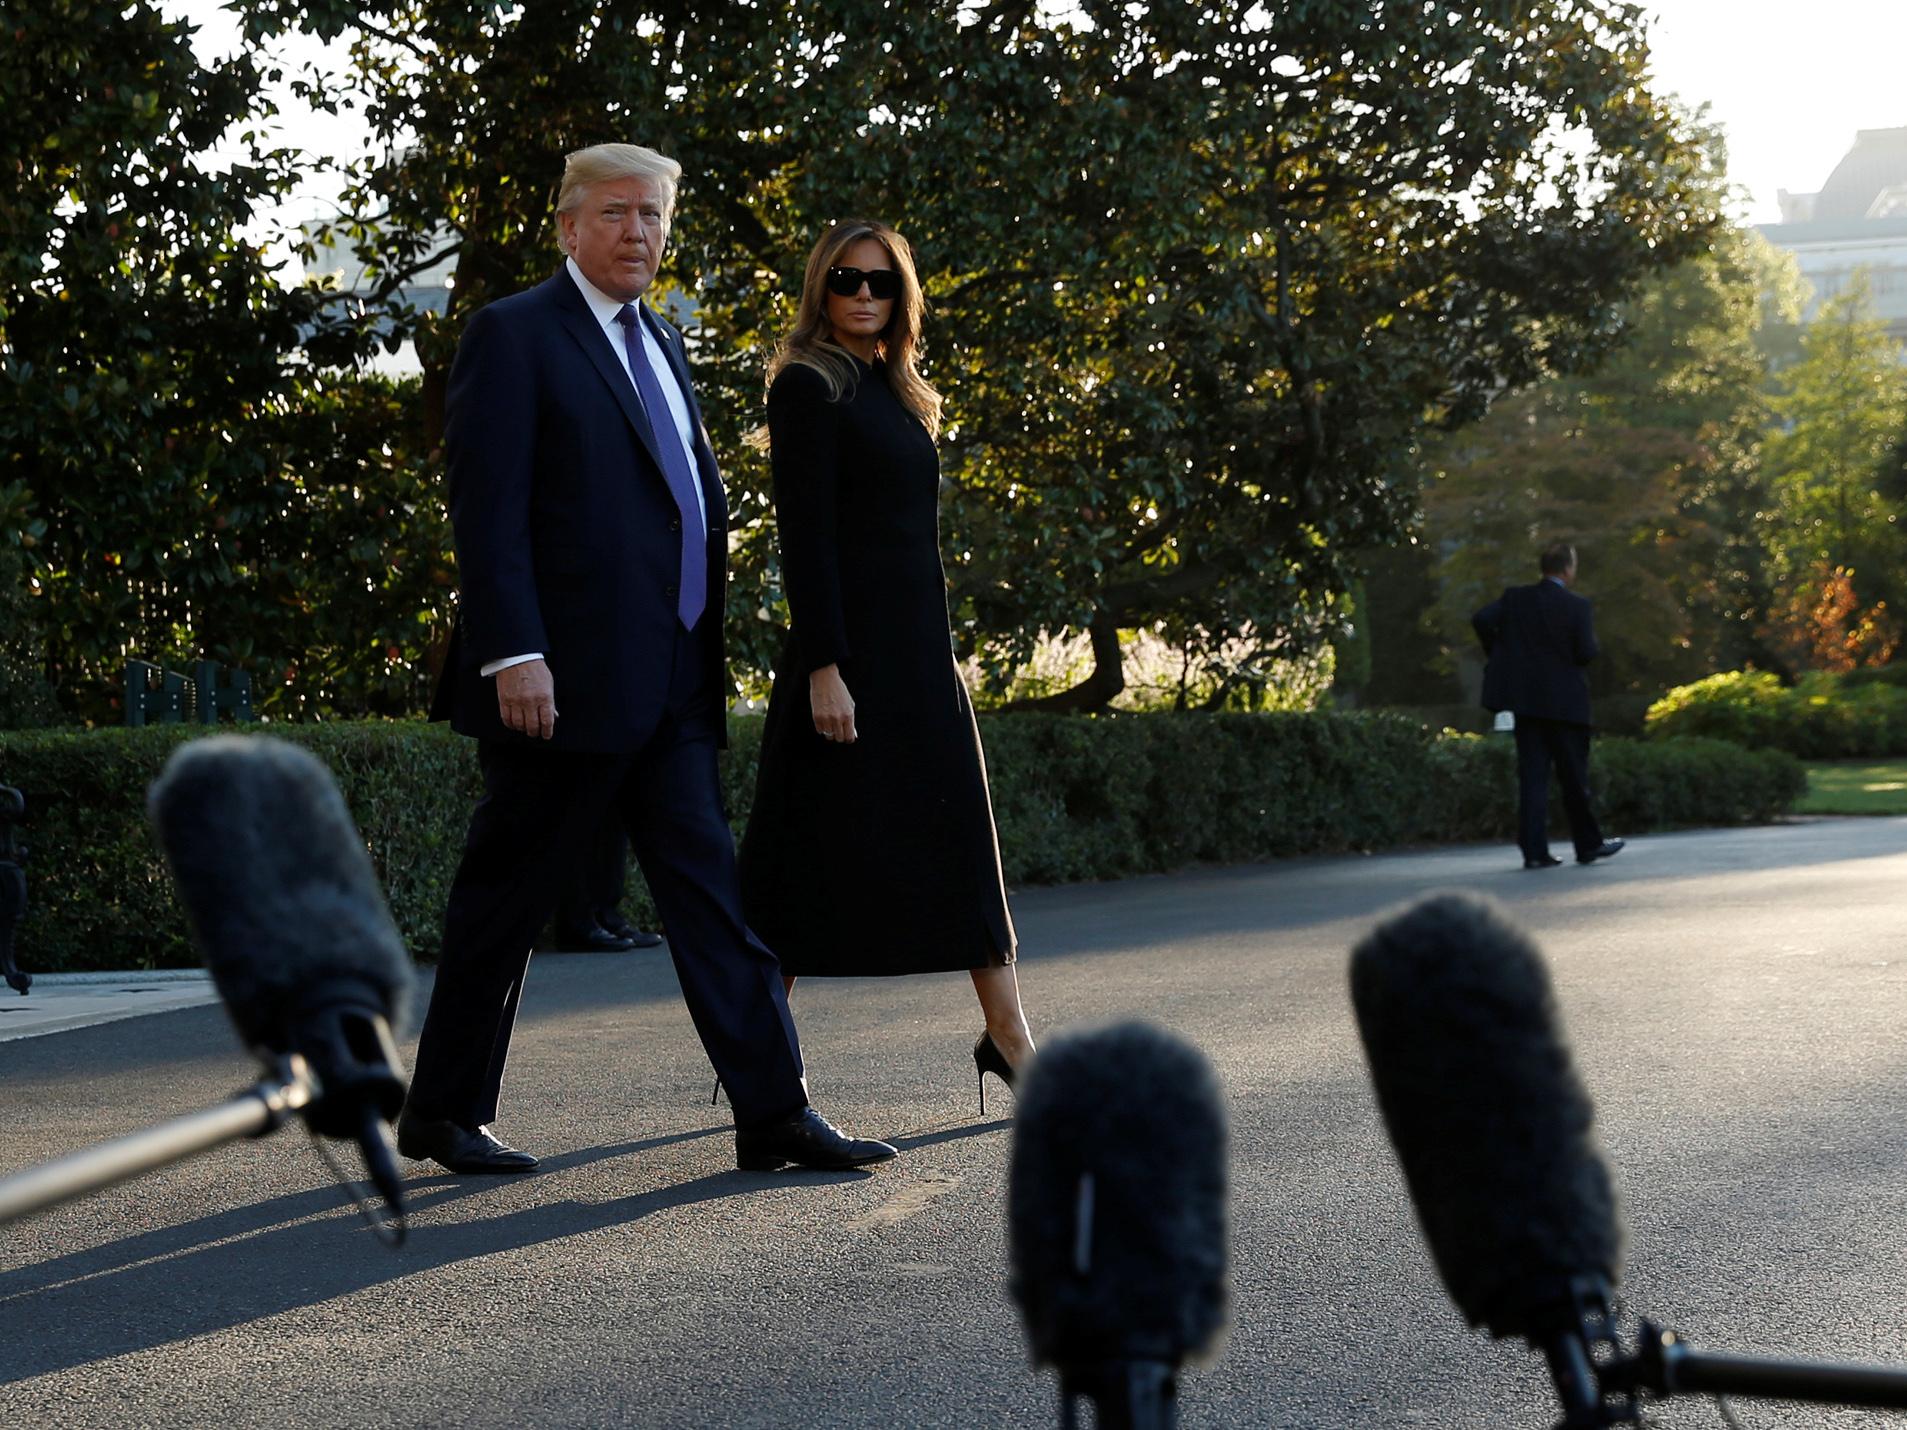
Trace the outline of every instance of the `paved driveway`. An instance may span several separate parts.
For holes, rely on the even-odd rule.
[[[301,1133],[229,1148],[0,1232],[0,1382],[9,1424],[268,1425],[1042,1426],[1056,1423],[1051,1380],[1032,1373],[1004,1282],[1003,1194],[1010,1122],[976,1115],[969,1047],[979,1020],[964,976],[810,983],[796,994],[816,1102],[836,1121],[899,1141],[904,1159],[872,1174],[742,1174],[664,955],[546,955],[532,972],[501,1131],[549,1158],[544,1172],[518,1181],[419,1177],[411,1245],[392,1254],[360,1230]],[[1027,1001],[1041,1028],[1139,1011],[1200,1042],[1218,1065],[1234,1126],[1234,1329],[1219,1360],[1182,1383],[1185,1426],[1544,1428],[1555,1418],[1537,1359],[1467,1332],[1440,1291],[1377,1123],[1343,989],[1346,950],[1381,911],[1431,888],[1467,888],[1499,896],[1545,943],[1628,1204],[1628,1303],[1713,1348],[1907,1362],[1907,1250],[1903,1250],[1907,820],[1827,821],[1645,839],[1606,865],[1523,874],[1508,847],[1305,861],[1027,893],[1016,899]],[[207,1006],[0,1045],[0,1168],[11,1168],[220,1098],[251,1076],[219,1009]],[[1737,1403],[1745,1426],[1879,1427],[1892,1416]],[[1687,1402],[1663,1413],[1663,1426],[1719,1426],[1713,1407]]]

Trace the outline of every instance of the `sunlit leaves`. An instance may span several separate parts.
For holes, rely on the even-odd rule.
[[[764,464],[739,441],[760,420],[763,366],[789,315],[805,252],[827,222],[858,212],[893,221],[916,245],[930,299],[928,374],[947,396],[945,539],[958,640],[1004,674],[1043,632],[1098,624],[1158,627],[1173,644],[1232,650],[1243,631],[1308,640],[1345,578],[1345,553],[1404,530],[1417,504],[1406,457],[1427,425],[1462,426],[1501,388],[1591,363],[1619,336],[1621,301],[1639,275],[1696,245],[1712,214],[1688,185],[1693,149],[1645,85],[1637,16],[1594,0],[1527,0],[1481,8],[1454,25],[1447,7],[1297,0],[1278,6],[1083,3],[1077,11],[968,0],[767,0],[715,9],[552,0],[517,7],[400,0],[357,6],[249,0],[241,7],[254,40],[298,26],[347,44],[351,68],[299,81],[319,107],[357,108],[375,141],[352,166],[334,241],[352,247],[374,277],[372,293],[321,308],[307,347],[321,362],[341,362],[409,334],[425,366],[418,419],[423,473],[457,333],[473,308],[545,277],[557,264],[548,216],[565,152],[607,138],[651,143],[685,163],[682,200],[658,297],[690,312],[702,404],[728,468],[734,514],[735,650],[756,679],[772,658],[781,606]],[[456,264],[450,311],[439,316],[404,306],[410,276],[448,255]]]
[[[1857,284],[1826,302],[1802,336],[1799,360],[1783,373],[1774,404],[1782,423],[1764,448],[1764,513],[1760,525],[1768,545],[1773,592],[1768,619],[1769,638],[1797,667],[1839,668],[1823,654],[1832,645],[1811,635],[1824,607],[1839,610],[1839,619],[1867,622],[1897,634],[1907,626],[1907,561],[1901,529],[1907,498],[1892,467],[1907,426],[1907,379],[1896,346],[1875,317],[1865,284]],[[1886,641],[1874,641],[1874,651],[1891,650]]]

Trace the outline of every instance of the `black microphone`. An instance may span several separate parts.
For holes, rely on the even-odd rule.
[[[148,809],[211,976],[242,1039],[263,1057],[301,1055],[311,1067],[318,1091],[302,1114],[315,1134],[358,1140],[371,1179],[394,1212],[402,1212],[401,1187],[387,1125],[401,1110],[406,1084],[390,1027],[402,1017],[415,975],[381,893],[366,849],[331,774],[320,760],[296,746],[268,737],[219,736],[193,741],[177,749],[149,791]]]
[[[1070,1426],[1076,1396],[1093,1400],[1101,1430],[1148,1430],[1175,1424],[1177,1368],[1212,1354],[1224,1330],[1228,1308],[1226,1120],[1213,1071],[1201,1052],[1168,1032],[1143,1023],[1128,1022],[1057,1037],[1036,1057],[1018,1093],[1009,1186],[1010,1288],[1022,1311],[1035,1365],[1055,1365],[1060,1372],[1063,1422]]]
[[[1472,1326],[1485,1326],[1497,1337],[1522,1336],[1545,1354],[1570,1427],[1615,1422],[1592,1359],[1614,1345],[1608,1310],[1625,1245],[1610,1165],[1594,1134],[1594,1111],[1563,1036],[1551,981],[1539,953],[1522,933],[1483,899],[1439,894],[1379,925],[1351,954],[1351,995],[1378,1101],[1427,1241],[1450,1296]]]
[[[1469,1322],[1499,1337],[1521,1336],[1545,1353],[1565,1414],[1561,1430],[1639,1423],[1641,1396],[1730,1393],[1800,1401],[1907,1409],[1907,1370],[1702,1352],[1646,1320],[1633,1351],[1621,1344],[1609,1309],[1624,1242],[1609,1163],[1594,1135],[1593,1110],[1564,1038],[1547,969],[1530,941],[1486,901],[1459,895],[1432,896],[1379,926],[1353,952],[1350,969],[1352,999],[1376,1094],[1429,1246],[1449,1293]]]
[[[1574,1320],[1573,1281],[1587,1276],[1615,1285],[1624,1249],[1610,1166],[1595,1137],[1593,1108],[1562,1035],[1551,981],[1539,953],[1521,932],[1484,901],[1459,894],[1428,898],[1377,927],[1352,953],[1350,991],[1379,1104],[1435,1261],[1451,1296],[1468,1321],[1498,1336],[1540,1337]]]

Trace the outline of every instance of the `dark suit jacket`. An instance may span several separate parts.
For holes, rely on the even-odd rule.
[[[568,271],[478,311],[465,330],[449,380],[446,437],[451,512],[462,599],[433,714],[468,736],[522,741],[500,722],[494,679],[479,674],[487,662],[541,650],[552,672],[558,717],[551,748],[612,753],[633,751],[652,735],[663,713],[678,630],[676,584],[680,578],[680,515],[641,422],[641,406],[627,371]],[[703,641],[713,689],[726,691],[721,635],[726,549],[726,510],[719,472],[694,398],[679,332],[640,304],[690,405],[708,526],[708,599],[694,634]]]
[[[1516,715],[1587,725],[1592,724],[1587,680],[1583,668],[1597,655],[1590,601],[1547,579],[1532,585],[1513,587],[1473,616],[1472,623],[1487,655],[1481,704],[1493,711],[1510,710]]]

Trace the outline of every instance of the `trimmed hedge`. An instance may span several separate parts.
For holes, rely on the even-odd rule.
[[[1505,737],[1439,735],[1402,716],[1317,713],[981,717],[1004,862],[1011,885],[1115,878],[1183,866],[1453,841],[1514,840],[1514,750]],[[187,966],[197,962],[144,815],[145,788],[176,744],[201,732],[188,726],[132,730],[0,732],[0,780],[21,786],[29,798],[29,914],[18,940],[21,960],[29,970]],[[468,814],[480,790],[472,743],[423,722],[375,721],[260,727],[311,749],[332,768],[360,825],[400,929],[418,956],[432,957]],[[1597,744],[1593,764],[1605,824],[1619,832],[1770,820],[1789,810],[1806,785],[1794,759],[1715,741],[1606,739]],[[752,795],[761,721],[740,718],[721,775],[731,815],[739,829]],[[654,916],[636,875],[627,912],[640,923]]]
[[[1801,759],[1882,758],[1907,754],[1907,691],[1887,667],[1845,676],[1819,672],[1806,675],[1790,688],[1769,672],[1745,671],[1725,672],[1669,691],[1649,708],[1646,728],[1651,736],[1722,738],[1755,749],[1782,750]]]
[[[17,785],[26,797],[28,914],[18,936],[18,960],[29,970],[190,966],[199,963],[145,813],[146,788],[177,745],[206,732],[201,726],[0,732],[0,782]],[[401,931],[414,951],[434,953],[442,910],[472,805],[481,791],[473,746],[444,727],[410,720],[246,727],[298,743],[325,761],[337,778],[365,840]]]

